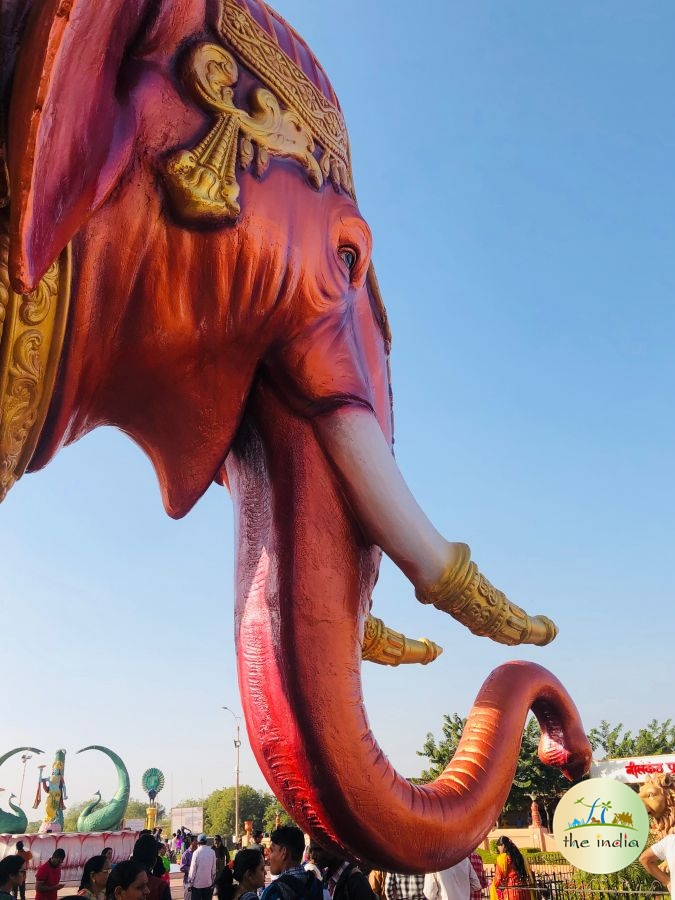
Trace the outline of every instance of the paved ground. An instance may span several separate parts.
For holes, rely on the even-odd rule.
[[[171,873],[171,890],[172,900],[183,900],[184,895],[183,886],[183,873]]]

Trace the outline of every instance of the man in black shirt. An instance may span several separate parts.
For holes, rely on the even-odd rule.
[[[375,900],[375,896],[370,886],[367,878],[358,867],[326,850],[312,840],[309,847],[310,856],[322,871],[324,887],[328,892],[332,900]]]

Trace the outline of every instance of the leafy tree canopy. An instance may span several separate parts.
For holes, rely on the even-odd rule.
[[[273,829],[276,815],[279,814],[281,822],[285,824],[294,824],[290,818],[274,796],[270,792],[259,791],[247,785],[242,785],[239,792],[240,812],[240,828],[243,833],[244,821],[252,821],[254,829],[269,831]],[[210,834],[221,834],[224,838],[231,836],[235,833],[236,792],[234,787],[226,787],[213,792],[204,800],[204,828]]]
[[[176,805],[180,807],[193,806],[204,806],[204,830],[210,835],[219,834],[228,841],[236,832],[236,789],[231,786],[215,790],[202,801],[192,799],[183,801]],[[252,821],[255,830],[273,831],[276,816],[279,815],[281,824],[294,824],[275,796],[265,791],[260,791],[248,785],[241,785],[239,792],[240,809],[239,813],[240,827],[242,834],[245,821]]]
[[[149,804],[147,800],[140,800],[131,798],[128,803],[125,815],[125,819],[145,819],[146,815],[146,810]],[[161,804],[157,803],[157,821],[163,820],[166,816],[167,811]]]
[[[78,817],[89,801],[86,801],[81,803],[72,805],[68,805],[64,811],[64,832],[75,832]]]
[[[647,726],[640,729],[634,737],[631,731],[625,731],[622,722],[613,727],[605,720],[601,721],[600,726],[591,730],[588,737],[594,751],[599,751],[604,758],[619,758],[633,756],[646,756],[650,755],[675,752],[675,726],[670,718],[662,723],[654,719]]]
[[[294,822],[280,803],[273,795],[268,795],[270,802],[266,809],[263,819],[262,826],[262,830],[269,833],[276,827],[276,819],[279,815],[279,825],[293,825],[297,824]]]
[[[236,793],[234,787],[227,787],[213,792],[207,797],[204,803],[204,823],[205,831],[210,834],[233,835],[235,831]],[[239,793],[239,807],[240,829],[246,820],[252,820],[256,823],[261,823],[266,805],[262,793],[247,785],[241,785]]]

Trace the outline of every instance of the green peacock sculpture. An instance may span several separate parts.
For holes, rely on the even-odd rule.
[[[26,815],[20,807],[12,802],[16,795],[12,793],[9,798],[8,803],[13,812],[7,812],[0,809],[0,834],[25,834],[28,824],[28,820]],[[11,757],[19,753],[24,752],[32,753],[38,755],[44,753],[41,750],[30,747],[18,747],[0,756],[0,766]]]
[[[118,778],[118,787],[114,796],[110,801],[102,803],[100,791],[96,792],[94,799],[88,803],[79,815],[76,828],[78,832],[83,833],[109,831],[115,831],[121,828],[128,804],[130,793],[130,781],[127,769],[120,757],[108,748],[98,745],[92,745],[81,749],[78,754],[89,750],[97,750],[108,756],[115,766]]]

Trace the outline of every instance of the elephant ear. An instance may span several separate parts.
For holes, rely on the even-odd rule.
[[[136,125],[124,69],[128,50],[144,21],[151,0],[43,0],[36,4],[21,42],[14,79],[9,121],[8,152],[11,245],[10,274],[14,289],[22,294],[33,289],[49,266],[91,214],[112,190],[130,158]]]

